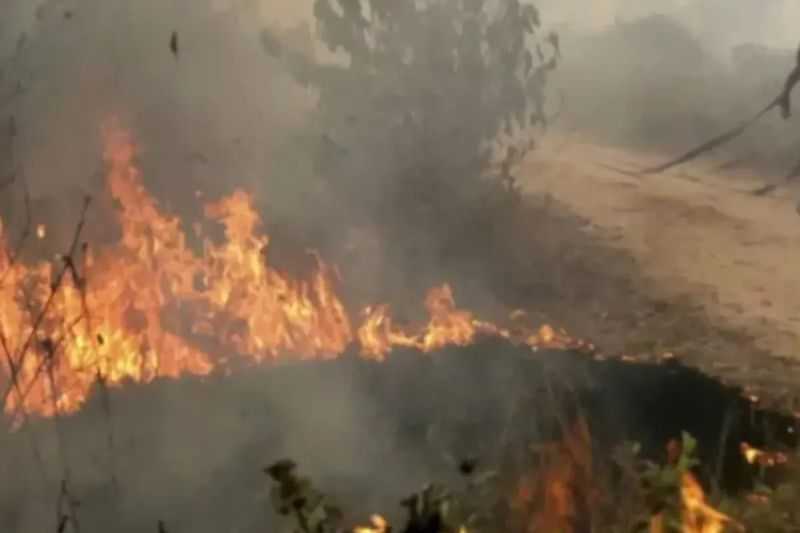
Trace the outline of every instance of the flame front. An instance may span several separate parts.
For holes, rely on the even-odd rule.
[[[405,329],[394,325],[388,305],[366,308],[361,325],[355,328],[336,290],[336,271],[315,254],[316,268],[309,279],[296,280],[268,266],[269,237],[259,232],[261,221],[249,194],[241,190],[205,206],[207,222],[222,225],[225,238],[219,243],[199,233],[203,245],[200,253],[189,246],[179,218],[164,213],[143,185],[131,136],[119,127],[104,129],[108,190],[118,205],[116,212],[121,234],[118,244],[99,250],[85,248],[80,258],[61,258],[63,265],[45,262],[29,265],[15,261],[0,220],[0,338],[3,354],[0,373],[5,413],[17,417],[26,412],[46,416],[78,409],[98,380],[110,386],[189,374],[202,375],[227,368],[234,358],[245,364],[273,360],[282,355],[306,358],[335,357],[357,342],[364,357],[381,360],[395,347],[412,347],[427,352],[449,345],[468,345],[481,333],[517,338],[505,329],[475,319],[472,313],[457,308],[450,286],[432,288],[425,301],[431,319],[417,328]],[[547,326],[538,333],[517,335],[520,344],[562,346],[572,341]],[[46,235],[43,225],[36,236]]]

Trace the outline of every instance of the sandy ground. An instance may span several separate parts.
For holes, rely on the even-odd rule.
[[[622,249],[633,257],[659,298],[688,297],[702,307],[713,322],[749,334],[759,349],[776,357],[800,360],[800,272],[800,217],[795,207],[795,193],[781,190],[770,197],[757,197],[747,192],[764,184],[765,178],[739,171],[721,172],[711,160],[697,162],[661,175],[633,176],[614,169],[643,168],[666,158],[637,154],[565,137],[548,141],[522,168],[523,185],[527,192],[550,195],[577,215],[591,221],[584,229],[616,249]]]

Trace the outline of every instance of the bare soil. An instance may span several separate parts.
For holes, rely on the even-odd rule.
[[[800,414],[800,359],[797,348],[800,337],[800,278],[796,269],[800,262],[800,220],[791,191],[781,191],[770,197],[753,196],[750,192],[770,179],[739,169],[720,171],[719,162],[705,161],[662,175],[637,176],[623,170],[642,168],[665,159],[670,155],[637,154],[568,137],[551,138],[521,168],[522,184],[540,218],[528,228],[537,247],[558,265],[546,281],[552,285],[560,305],[541,305],[548,315],[609,351],[635,357],[673,355],[723,380],[744,387],[751,396]]]

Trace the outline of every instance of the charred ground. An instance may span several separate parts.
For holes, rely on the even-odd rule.
[[[69,491],[80,501],[81,526],[87,530],[141,531],[153,529],[160,520],[176,531],[256,530],[278,526],[268,508],[262,467],[288,454],[345,509],[354,509],[346,519],[352,523],[365,520],[364,510],[384,512],[389,519],[396,518],[397,501],[432,479],[459,486],[458,464],[473,459],[483,467],[496,469],[508,485],[503,499],[509,506],[521,474],[533,468],[530,447],[560,441],[579,417],[588,420],[593,438],[590,453],[601,459],[626,440],[640,442],[646,457],[662,458],[663,443],[687,431],[698,437],[703,480],[732,492],[751,488],[754,472],[739,452],[740,443],[793,445],[790,420],[756,411],[739,393],[679,364],[657,365],[594,361],[583,354],[545,351],[535,355],[491,339],[468,348],[444,350],[431,356],[400,350],[384,363],[367,362],[355,356],[328,362],[293,363],[273,368],[252,369],[244,375],[163,381],[144,386],[131,385],[122,390],[98,391],[81,413],[51,422],[38,422],[3,438],[3,471],[17,483],[3,487],[4,526],[19,531],[53,523],[48,510],[57,507],[49,487],[63,460],[68,464]],[[31,449],[32,438],[37,443],[38,459]]]

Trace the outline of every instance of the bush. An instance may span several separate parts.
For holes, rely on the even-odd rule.
[[[503,211],[515,191],[510,169],[533,145],[533,129],[547,124],[544,92],[549,71],[555,68],[559,57],[557,36],[541,34],[539,13],[534,6],[515,0],[434,0],[423,2],[399,2],[392,0],[339,0],[317,0],[314,9],[318,39],[332,55],[326,62],[285,44],[272,30],[263,32],[263,45],[270,54],[280,57],[298,82],[316,93],[318,100],[311,122],[314,133],[312,159],[323,186],[313,200],[314,209],[328,212],[327,220],[354,226],[373,226],[408,257],[406,246],[413,246],[417,252],[439,254],[468,233],[474,240],[476,227],[490,225],[494,215]],[[499,153],[504,159],[499,175],[487,180]]]

